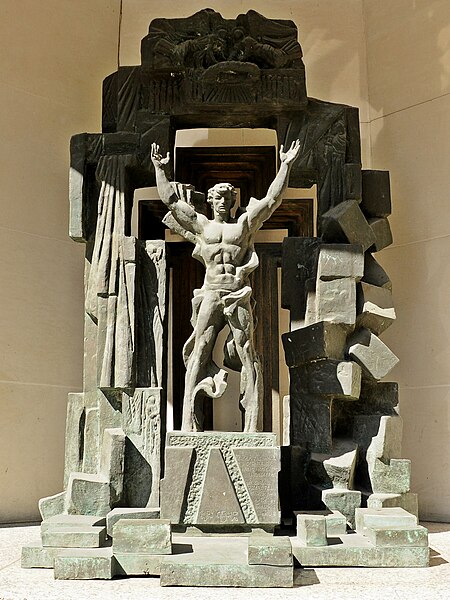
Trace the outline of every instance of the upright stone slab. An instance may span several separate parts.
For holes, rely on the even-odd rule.
[[[194,525],[205,531],[232,531],[255,526],[271,529],[279,522],[278,499],[278,472],[280,468],[280,449],[276,445],[275,434],[263,433],[248,434],[244,433],[214,432],[196,433],[169,432],[166,441],[166,469],[161,488],[161,515],[176,525],[183,526]]]

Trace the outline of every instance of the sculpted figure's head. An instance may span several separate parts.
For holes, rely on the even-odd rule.
[[[208,190],[207,202],[212,206],[214,215],[218,215],[225,220],[229,219],[231,209],[232,209],[236,201],[237,193],[234,187],[229,183],[219,183]]]

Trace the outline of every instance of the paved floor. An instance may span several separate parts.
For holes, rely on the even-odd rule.
[[[39,540],[39,526],[0,526],[0,600],[95,600],[99,597],[103,600],[180,599],[186,600],[225,599],[235,600],[252,599],[288,600],[293,599],[373,600],[450,599],[450,524],[423,523],[430,531],[431,560],[429,568],[415,569],[322,568],[302,570],[296,577],[296,587],[292,589],[278,589],[170,588],[159,588],[159,578],[137,577],[107,581],[54,581],[52,569],[20,569],[21,546]]]

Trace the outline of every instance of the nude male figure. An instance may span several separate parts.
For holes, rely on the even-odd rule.
[[[157,188],[161,199],[170,211],[172,218],[167,219],[167,224],[195,244],[193,256],[204,264],[206,271],[202,288],[194,291],[192,324],[194,329],[183,350],[186,373],[182,423],[182,431],[203,431],[203,397],[219,398],[226,389],[226,372],[212,361],[212,355],[217,336],[227,323],[230,327],[231,335],[225,349],[225,365],[241,371],[240,404],[244,414],[244,432],[257,432],[259,414],[262,398],[262,380],[260,364],[253,344],[253,332],[254,326],[251,305],[251,289],[248,276],[258,265],[258,258],[254,249],[255,234],[281,203],[283,195],[287,187],[290,169],[299,153],[300,145],[297,139],[286,152],[280,146],[280,168],[265,197],[261,201],[251,197],[245,212],[236,219],[230,215],[236,198],[236,192],[231,184],[221,182],[208,191],[208,201],[212,207],[213,216],[211,220],[195,210],[193,206],[181,197],[178,184],[169,181],[163,169],[170,159],[169,153],[163,158],[156,144],[152,144],[151,159],[155,168]],[[193,186],[184,186],[191,191]]]

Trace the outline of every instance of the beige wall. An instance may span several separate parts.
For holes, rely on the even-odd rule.
[[[450,438],[449,433],[450,397],[450,221],[449,201],[450,179],[450,6],[447,0],[364,0],[364,15],[367,43],[370,125],[373,168],[390,170],[394,211],[391,220],[395,244],[381,253],[381,262],[392,278],[398,319],[383,338],[400,358],[400,364],[388,377],[400,382],[400,407],[404,422],[403,455],[412,459],[412,488],[419,493],[419,503],[422,519],[450,520]]]
[[[80,389],[83,333],[82,293],[83,247],[68,239],[68,195],[69,139],[72,134],[88,130],[98,131],[100,126],[102,79],[117,67],[119,0],[2,0],[1,5],[0,32],[0,133],[1,204],[0,223],[0,338],[0,397],[1,405],[0,438],[0,521],[36,519],[38,515],[37,501],[40,497],[60,491],[62,487],[66,393]]]
[[[297,23],[305,60],[309,96],[360,107],[364,166],[391,170],[394,206],[392,225],[396,243],[381,256],[394,282],[399,321],[384,337],[403,361],[391,378],[398,378],[402,387],[402,411],[405,421],[404,453],[413,459],[414,487],[421,495],[423,516],[449,519],[449,482],[442,483],[449,459],[448,430],[449,385],[448,374],[448,261],[449,223],[445,192],[449,187],[441,158],[449,149],[449,109],[448,34],[444,30],[448,0],[325,0],[217,1],[191,0],[184,12],[175,1],[164,4],[153,0],[3,0],[0,36],[1,152],[2,183],[0,229],[2,282],[0,324],[0,397],[3,409],[0,430],[0,522],[36,518],[38,498],[61,490],[66,392],[78,390],[81,384],[82,334],[82,247],[67,239],[68,202],[67,197],[68,143],[72,133],[100,130],[101,80],[116,69],[120,40],[120,65],[138,64],[140,43],[152,18],[187,16],[207,5],[229,18],[253,8],[268,17],[293,19]],[[245,143],[259,143],[247,133]]]

